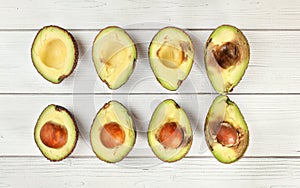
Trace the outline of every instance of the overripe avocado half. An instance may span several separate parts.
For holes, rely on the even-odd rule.
[[[75,68],[77,64],[78,58],[78,49],[77,44],[73,36],[66,30],[60,27],[51,25],[42,28],[37,34],[32,45],[31,51],[31,55],[32,61],[35,67],[42,77],[53,83],[58,84],[72,73]]]
[[[193,139],[193,135],[189,119],[184,111],[175,101],[171,99],[167,99],[159,104],[155,110],[153,114],[149,125],[148,132],[148,141],[149,145],[156,156],[163,161],[168,162],[173,162],[181,159],[187,154],[190,149]]]
[[[110,101],[103,106],[99,111],[94,119],[90,132],[90,140],[92,148],[97,157],[102,160],[111,163],[119,162],[130,152],[133,147],[135,143],[136,138],[136,134],[133,121],[127,109],[120,103],[116,101]]]
[[[96,69],[98,75],[103,82],[105,82],[110,89],[117,89],[126,83],[132,73],[135,66],[135,61],[137,57],[136,47],[134,43],[126,31],[119,27],[115,26],[110,26],[102,29],[96,37],[93,44],[92,54],[94,65]]]
[[[58,161],[62,160],[71,154],[76,145],[78,138],[78,131],[76,123],[73,117],[69,111],[63,107],[57,105],[51,104],[46,107],[43,111],[39,117],[34,130],[34,138],[37,145],[40,150],[45,157],[51,161]]]
[[[249,133],[248,128],[243,116],[240,111],[237,105],[226,96],[221,95],[215,99],[210,108],[206,118],[204,131],[207,144],[212,153],[216,159],[223,163],[231,163],[236,161],[242,157],[246,150],[248,146],[249,140]]]
[[[222,25],[213,31],[209,37],[206,44],[205,53],[205,61],[206,69],[207,73],[212,85],[217,92],[221,94],[224,94],[232,91],[235,86],[239,83],[243,76],[248,66],[249,61],[250,57],[250,48],[247,40],[243,33],[240,30],[233,26],[227,25]]]
[[[160,30],[153,38],[148,50],[149,60],[152,70],[156,77],[159,83],[165,88],[172,91],[177,90],[181,83],[186,79],[190,72],[191,68],[193,64],[194,56],[194,50],[192,42],[188,34],[182,30],[178,28],[172,27],[167,27]]]

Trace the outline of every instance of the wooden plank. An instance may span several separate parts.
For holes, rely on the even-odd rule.
[[[245,29],[300,29],[300,5],[299,1],[291,1],[286,2],[269,0],[263,1],[254,1],[250,0],[244,1],[217,0],[200,2],[196,0],[184,1],[177,0],[175,1],[163,1],[155,0],[150,3],[145,0],[140,1],[132,0],[125,0],[111,1],[107,0],[95,1],[84,1],[80,0],[72,1],[71,5],[68,1],[47,1],[41,2],[37,0],[28,0],[24,1],[18,0],[6,2],[1,6],[0,16],[3,20],[0,25],[0,29],[37,29],[46,24],[56,24],[61,25],[67,28],[78,29],[97,29],[109,25],[119,25],[128,28],[158,28],[162,25],[174,25],[186,28],[214,28],[219,25],[226,23],[233,24]],[[9,21],[4,20],[9,17]]]
[[[89,132],[91,124],[96,113],[105,103],[112,99],[117,100],[124,104],[130,111],[135,122],[138,135],[136,143],[129,156],[155,157],[150,149],[147,142],[147,134],[148,123],[154,110],[159,103],[165,99],[171,98],[177,101],[184,109],[190,119],[194,132],[194,139],[193,144],[188,156],[193,157],[202,156],[212,156],[206,145],[203,134],[203,126],[206,114],[211,103],[215,96],[209,95],[177,95],[167,94],[149,95],[145,94],[129,95],[56,95],[48,94],[50,95],[0,95],[0,128],[0,156],[20,155],[23,156],[42,156],[34,142],[33,131],[37,118],[41,112],[47,105],[52,103],[61,105],[66,107],[73,112],[77,120],[80,132],[80,138],[77,147],[71,156],[94,156],[89,143]],[[250,134],[250,144],[245,156],[300,156],[300,141],[299,137],[300,125],[300,95],[235,95],[230,98],[236,102],[244,116],[249,128]]]
[[[175,163],[163,163],[154,158],[128,158],[120,163],[116,164],[109,164],[99,161],[96,157],[88,158],[70,158],[58,163],[52,163],[42,158],[28,157],[24,158],[20,157],[12,157],[8,158],[0,158],[0,164],[1,168],[0,175],[0,186],[6,187],[99,187],[99,183],[102,187],[177,187],[189,186],[187,187],[211,186],[240,188],[267,187],[277,188],[278,187],[299,188],[300,182],[300,159],[252,158],[245,158],[234,164],[230,165],[226,165],[219,163],[211,158],[187,158]]]
[[[0,32],[0,55],[1,59],[0,70],[0,93],[171,93],[159,85],[154,76],[149,65],[147,57],[147,51],[149,43],[157,31],[155,30],[132,30],[128,32],[133,38],[137,45],[138,51],[138,59],[136,68],[129,80],[125,85],[116,91],[112,91],[107,88],[105,84],[100,81],[93,66],[91,58],[91,44],[98,31],[74,31],[72,32],[78,41],[80,52],[80,61],[74,73],[67,79],[58,85],[52,84],[43,79],[37,72],[32,64],[30,56],[30,50],[31,44],[36,33],[31,31],[25,32],[21,31],[15,32]],[[235,89],[234,93],[300,93],[300,82],[299,70],[300,66],[298,62],[300,58],[300,44],[292,41],[297,41],[300,37],[300,31],[245,31],[251,46],[251,58],[249,67],[243,79]],[[211,31],[187,31],[191,36],[194,43],[196,53],[194,66],[189,76],[176,93],[210,93],[215,91],[211,87],[205,71],[203,60],[203,51],[204,45]]]

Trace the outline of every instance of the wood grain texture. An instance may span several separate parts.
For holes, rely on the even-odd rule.
[[[286,159],[244,158],[238,162],[232,165],[227,165],[221,164],[211,158],[187,158],[173,164],[163,163],[154,158],[128,158],[117,164],[107,164],[94,157],[88,158],[70,158],[58,163],[51,163],[42,158],[30,157],[23,158],[19,157],[11,157],[7,158],[0,158],[1,173],[0,176],[1,187],[75,187],[106,187],[177,187],[197,187],[201,186],[206,187],[229,187],[238,188],[242,187],[249,188],[257,187],[286,188],[299,188],[300,182],[300,159]],[[143,166],[137,166],[139,164]]]
[[[182,1],[176,0],[154,0],[150,2],[145,0],[58,0],[54,1],[24,0],[13,0],[0,2],[0,181],[0,187],[143,187],[190,187],[271,188],[300,188],[300,86],[300,42],[300,1],[292,0],[281,1],[277,0],[240,0],[236,1],[224,0],[201,1],[195,0]],[[240,108],[248,124],[250,135],[250,144],[244,158],[231,165],[223,165],[214,159],[208,150],[204,140],[203,127],[205,117],[212,100],[216,97],[206,75],[203,60],[203,52],[205,43],[212,30],[222,24],[233,24],[242,30],[250,42],[251,54],[249,67],[243,79],[230,97]],[[147,59],[147,49],[152,38],[159,29],[169,25],[184,28],[190,34],[195,47],[196,56],[194,65],[188,78],[176,93],[163,89],[155,79]],[[137,142],[127,158],[116,164],[107,164],[97,159],[89,146],[89,130],[93,119],[98,109],[111,99],[119,100],[129,109],[135,122],[138,133]],[[194,130],[194,141],[188,156],[173,164],[162,162],[155,157],[148,145],[146,132],[149,120],[156,106],[166,98],[175,99],[186,111]],[[136,68],[128,82],[117,91],[110,90],[98,78],[91,59],[91,48],[93,40],[100,29],[110,25],[117,25],[125,28],[136,43],[138,50],[138,59]],[[70,30],[79,44],[80,60],[75,72],[58,86],[44,80],[33,67],[30,56],[30,47],[39,28],[51,24],[55,24]],[[66,107],[75,115],[80,131],[79,142],[72,155],[60,163],[51,163],[44,158],[34,143],[33,130],[37,119],[42,110],[50,103],[58,104]]]
[[[155,34],[158,30],[148,31],[134,30],[129,32],[137,45],[138,55],[137,65],[132,75],[127,83],[119,89],[114,91],[108,89],[104,83],[100,81],[95,71],[91,57],[91,48],[93,40],[98,31],[72,31],[79,44],[80,59],[74,73],[68,78],[58,85],[52,84],[41,77],[37,72],[31,62],[30,50],[33,39],[36,33],[31,31],[0,32],[0,55],[1,59],[0,68],[0,93],[172,93],[164,88],[156,81],[148,62],[147,55],[148,45]],[[300,66],[299,62],[300,56],[300,43],[294,42],[300,38],[300,31],[246,31],[245,34],[250,42],[251,52],[250,64],[243,79],[234,90],[234,93],[300,93],[300,76],[299,72]],[[209,93],[214,92],[206,75],[203,57],[204,45],[211,31],[188,31],[192,38],[195,48],[195,63],[189,76],[176,93]]]
[[[165,94],[157,95],[144,95],[76,95],[72,96],[66,95],[16,95],[18,96],[4,95],[0,96],[0,104],[6,108],[0,108],[0,156],[18,155],[25,156],[42,156],[34,142],[33,131],[36,121],[41,112],[48,104],[52,103],[64,106],[73,112],[78,123],[80,134],[80,138],[77,147],[71,156],[94,156],[89,143],[89,135],[90,127],[97,111],[107,102],[112,99],[117,100],[124,104],[132,114],[138,134],[136,144],[129,156],[155,157],[150,149],[147,142],[147,134],[148,124],[152,114],[157,105],[165,99],[171,98],[177,101],[184,109],[190,119],[194,134],[194,139],[193,144],[188,156],[212,156],[207,147],[204,139],[203,130],[204,121],[209,107],[215,96],[209,95],[169,95]],[[299,136],[300,110],[298,106],[300,105],[300,96],[296,95],[295,96],[249,95],[231,96],[231,98],[240,108],[248,125],[250,133],[250,144],[245,156],[300,156],[300,141]]]
[[[158,27],[159,23],[173,25],[185,28],[214,28],[219,25],[225,23],[229,23],[244,29],[300,29],[300,6],[298,1],[290,0],[284,2],[268,0],[264,1],[252,0],[237,1],[223,0],[201,1],[195,0],[183,1],[177,0],[173,1],[167,0],[154,0],[150,2],[145,0],[120,0],[114,1],[104,0],[82,1],[45,1],[33,0],[19,1],[15,0],[6,2],[1,6],[0,18],[9,18],[9,21],[3,21],[0,25],[0,29],[37,29],[46,24],[58,24],[70,29],[97,29],[109,25],[118,25],[128,28],[148,28],[152,29]],[[145,24],[148,22],[155,23],[151,25]]]

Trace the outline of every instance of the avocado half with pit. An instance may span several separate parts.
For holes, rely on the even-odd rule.
[[[159,83],[165,88],[172,91],[177,90],[181,84],[188,76],[192,67],[194,58],[194,50],[192,42],[188,34],[182,30],[178,28],[172,27],[167,27],[162,29],[156,34],[152,40],[148,50],[149,59],[152,70],[156,77]]]
[[[163,161],[168,162],[173,162],[181,159],[187,154],[190,149],[193,139],[193,135],[189,119],[184,111],[175,101],[171,99],[167,99],[159,104],[155,110],[152,116],[148,129],[148,141],[149,145],[156,156]]]
[[[119,27],[115,26],[111,26],[105,28],[101,30],[94,40],[92,52],[92,56],[95,68],[100,79],[111,89],[117,89],[127,82],[134,69],[137,56],[136,48],[134,43],[126,31]]]
[[[205,51],[205,60],[206,70],[211,83],[214,88],[218,93],[223,94],[227,93],[232,91],[235,86],[239,83],[243,76],[248,66],[249,61],[250,57],[250,48],[247,40],[243,33],[237,28],[233,26],[229,25],[222,25],[216,29],[212,32],[207,41]]]
[[[241,158],[244,154],[248,146],[249,142],[249,133],[247,125],[242,114],[239,109],[237,105],[226,96],[221,95],[215,99],[210,108],[206,118],[204,131],[207,144],[210,150],[214,156],[217,160],[223,163],[231,163],[236,161]]]
[[[78,49],[77,44],[73,36],[66,30],[60,27],[51,25],[42,28],[37,34],[32,45],[31,51],[31,55],[32,61],[35,67],[42,77],[53,83],[58,84],[71,74],[75,68],[77,64],[78,58]]]
[[[110,101],[103,106],[99,111],[94,119],[90,132],[90,140],[92,148],[97,157],[102,160],[106,162],[113,163],[121,161],[131,150],[135,143],[136,138],[136,134],[133,121],[127,109],[120,103],[116,101]]]
[[[45,108],[39,117],[34,130],[34,138],[37,145],[40,150],[45,157],[51,161],[58,161],[62,160],[71,154],[76,145],[78,138],[78,131],[76,123],[73,117],[69,111],[63,107],[57,105],[51,104]]]

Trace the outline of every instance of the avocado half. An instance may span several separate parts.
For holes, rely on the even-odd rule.
[[[60,161],[62,160],[71,154],[75,147],[78,139],[78,129],[75,121],[73,117],[69,111],[63,107],[57,105],[51,104],[46,107],[43,111],[39,117],[34,130],[34,138],[37,145],[39,149],[45,157],[51,161]]]
[[[148,51],[149,59],[152,70],[156,77],[159,83],[165,88],[172,91],[177,90],[181,84],[188,76],[192,67],[194,58],[194,50],[192,42],[188,34],[182,30],[178,28],[172,27],[167,27],[162,29],[155,35],[150,44]]]
[[[216,98],[212,104],[210,108],[206,118],[204,131],[207,144],[210,150],[214,156],[217,160],[223,163],[231,163],[236,161],[241,158],[244,154],[248,146],[249,142],[249,133],[247,125],[242,114],[239,109],[237,105],[226,96],[221,95]]]
[[[214,88],[217,92],[221,94],[225,94],[232,91],[235,86],[239,83],[243,76],[248,66],[250,57],[250,48],[247,40],[243,33],[237,28],[233,26],[229,25],[223,25],[215,29],[209,37],[206,44],[205,53],[205,64],[207,73],[211,83]]]
[[[93,44],[92,55],[93,61],[98,75],[101,80],[111,89],[117,89],[127,82],[134,69],[135,65],[135,61],[137,57],[137,53],[136,48],[134,43],[126,31],[119,27],[115,26],[111,26],[103,29],[99,32],[95,39]]]
[[[116,101],[110,101],[103,106],[99,111],[94,119],[90,132],[90,140],[92,148],[97,157],[102,160],[106,162],[113,163],[121,161],[130,152],[133,147],[135,143],[136,138],[136,134],[135,130],[134,123],[127,109],[120,103]]]
[[[163,161],[168,162],[174,162],[183,158],[187,154],[190,149],[193,139],[193,135],[189,119],[184,111],[175,101],[171,99],[167,99],[159,104],[155,110],[153,114],[149,125],[148,132],[148,141],[149,145],[156,156]]]
[[[51,26],[46,26],[39,30],[36,36],[32,45],[31,51],[31,55],[32,61],[35,67],[42,77],[53,83],[58,84],[71,74],[75,68],[77,64],[78,58],[78,49],[77,44],[73,36],[66,30],[58,26],[50,25]]]

